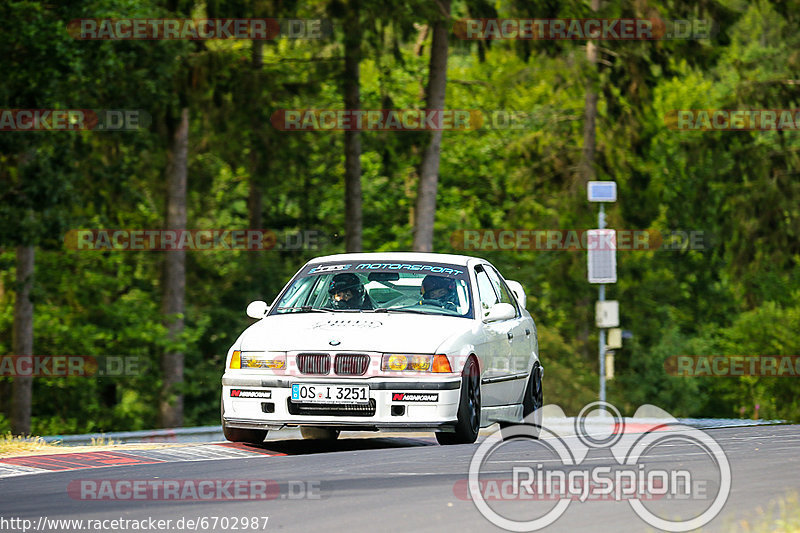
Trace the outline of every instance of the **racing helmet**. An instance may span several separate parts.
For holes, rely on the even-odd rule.
[[[422,282],[421,289],[421,294],[423,299],[429,298],[428,294],[433,291],[440,289],[444,289],[447,291],[446,295],[438,299],[443,301],[447,301],[455,303],[456,299],[455,280],[444,276],[430,275],[426,275]]]
[[[361,281],[357,275],[350,273],[341,273],[335,275],[331,280],[328,290],[334,308],[347,309],[352,309],[359,308],[362,304],[364,300],[365,290]],[[351,291],[353,296],[349,299],[336,299],[336,293]]]

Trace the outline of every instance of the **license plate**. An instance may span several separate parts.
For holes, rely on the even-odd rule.
[[[369,387],[366,385],[346,385],[324,384],[302,384],[296,383],[292,385],[292,402],[306,403],[366,404],[369,403]]]

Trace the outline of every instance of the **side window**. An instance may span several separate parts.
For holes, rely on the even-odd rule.
[[[488,268],[487,271],[492,284],[497,292],[500,296],[500,303],[508,303],[514,307],[518,317],[520,313],[517,300],[500,275],[493,268]]]
[[[483,316],[499,301],[494,289],[492,283],[487,274],[481,266],[475,269],[480,303]]]
[[[333,276],[325,275],[324,275],[314,277],[314,284],[310,294],[306,301],[306,305],[312,305],[318,307],[324,307],[328,301],[328,295],[327,291],[330,280]]]

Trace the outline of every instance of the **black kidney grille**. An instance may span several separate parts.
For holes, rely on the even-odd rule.
[[[369,356],[366,354],[338,354],[335,358],[334,368],[337,375],[361,375],[365,374],[368,368],[370,360]]]
[[[330,369],[331,363],[329,354],[299,354],[297,357],[297,365],[300,372],[304,374],[309,374],[326,375],[330,373]]]

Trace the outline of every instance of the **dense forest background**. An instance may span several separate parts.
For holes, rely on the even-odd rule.
[[[218,424],[220,377],[226,349],[249,322],[243,311],[251,299],[272,300],[289,277],[311,256],[345,251],[345,135],[341,132],[279,132],[269,119],[279,109],[342,109],[346,82],[345,47],[357,50],[361,109],[424,109],[433,21],[441,17],[442,2],[389,0],[227,1],[202,2],[110,0],[43,2],[10,0],[0,4],[4,30],[0,35],[0,104],[3,108],[142,109],[153,121],[139,131],[0,132],[0,354],[11,354],[20,250],[35,248],[35,273],[31,286],[34,354],[135,355],[151,363],[138,375],[116,378],[37,378],[33,381],[31,433],[44,435],[158,427],[165,353],[180,352],[184,359],[182,424]],[[516,112],[525,118],[522,128],[443,132],[433,239],[434,251],[462,253],[450,237],[465,229],[583,229],[596,227],[596,205],[588,203],[581,171],[587,91],[597,94],[596,145],[591,171],[597,179],[617,181],[620,201],[607,207],[609,227],[628,230],[701,231],[714,237],[705,250],[618,251],[618,283],[608,287],[607,298],[620,300],[622,327],[633,335],[616,354],[616,377],[608,383],[608,399],[629,416],[642,403],[653,403],[678,416],[756,417],[800,420],[800,380],[789,377],[690,378],[667,376],[663,361],[679,354],[800,355],[800,131],[675,131],[665,118],[676,109],[800,109],[800,5],[794,1],[742,0],[498,1],[454,0],[450,8],[445,108]],[[476,251],[526,288],[528,308],[539,326],[541,356],[545,367],[545,399],[572,414],[597,396],[596,286],[587,283],[585,251]],[[185,309],[178,331],[163,307],[167,251],[70,251],[63,240],[69,230],[81,228],[155,229],[167,226],[168,175],[175,164],[176,136],[188,117],[186,228],[270,228],[279,234],[314,230],[325,236],[315,248],[262,251],[190,251],[185,254]],[[361,132],[359,136],[364,251],[412,250],[418,182],[428,136],[419,132]],[[594,62],[584,41],[462,40],[452,32],[452,21],[468,17],[593,18],[713,19],[716,30],[709,39],[598,42]],[[333,33],[321,39],[177,41],[84,41],[69,36],[67,22],[81,18],[194,17],[329,18]],[[12,378],[0,377],[0,433],[11,429]]]

